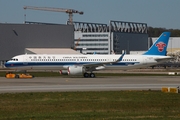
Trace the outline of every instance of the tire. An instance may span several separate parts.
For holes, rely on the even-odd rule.
[[[94,73],[90,73],[90,77],[93,78],[95,78],[95,74]]]
[[[84,73],[84,77],[87,78],[89,77],[89,74],[88,73]]]

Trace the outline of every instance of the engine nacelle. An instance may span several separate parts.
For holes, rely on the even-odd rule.
[[[70,68],[69,66],[67,70],[60,70],[60,74],[67,75],[83,75],[81,74],[85,72],[85,70],[83,66],[70,66]]]
[[[67,70],[60,70],[59,73],[63,75],[69,75],[69,71]]]

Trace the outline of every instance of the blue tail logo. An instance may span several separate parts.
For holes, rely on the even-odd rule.
[[[143,54],[146,55],[160,55],[165,56],[166,54],[167,47],[168,45],[170,34],[170,32],[163,32],[161,35],[149,49],[148,51]]]
[[[166,44],[164,42],[160,42],[155,45],[158,47],[158,51],[161,52],[163,52],[164,48],[165,46],[166,48]]]

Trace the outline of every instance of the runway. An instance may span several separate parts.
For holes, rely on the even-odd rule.
[[[132,76],[130,77],[108,77],[88,78],[75,78],[69,77],[71,78],[53,77],[39,77],[31,79],[9,79],[2,77],[0,79],[0,93],[22,92],[46,92],[67,91],[103,91],[124,90],[161,90],[162,87],[175,87],[180,86],[180,77],[178,76],[136,76]]]

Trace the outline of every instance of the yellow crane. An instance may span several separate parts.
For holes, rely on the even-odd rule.
[[[68,14],[69,14],[69,19],[71,26],[73,23],[73,13],[79,13],[81,15],[85,12],[81,11],[80,11],[72,9],[57,8],[47,7],[41,7],[27,6],[22,7],[26,10],[26,9],[39,10],[45,11],[60,12],[64,12]]]

